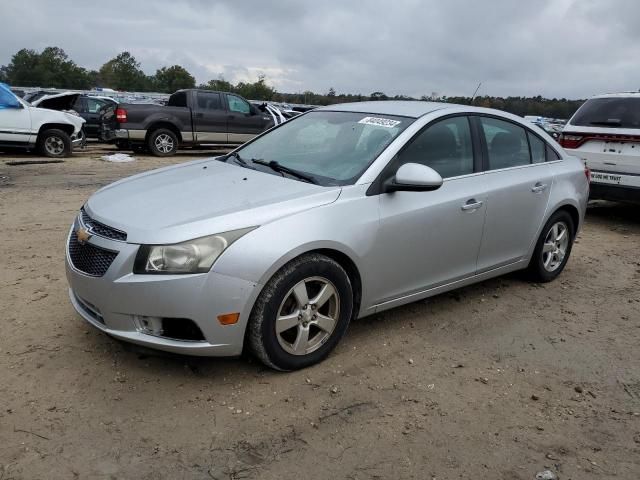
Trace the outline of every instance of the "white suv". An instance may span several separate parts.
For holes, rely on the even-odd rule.
[[[82,141],[81,131],[85,120],[79,116],[64,112],[35,107],[16,96],[7,85],[0,83],[0,147],[24,148],[29,149],[37,148],[44,155],[50,157],[65,157],[71,154],[73,147]]]
[[[594,198],[624,201],[640,201],[640,92],[599,95],[592,98],[583,104],[569,121],[558,140],[568,153],[582,159],[591,171],[591,189],[590,198]]]

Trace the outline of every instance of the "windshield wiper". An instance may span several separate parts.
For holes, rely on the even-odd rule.
[[[247,162],[247,161],[242,158],[239,153],[235,152],[230,152],[232,153],[227,154],[225,160],[225,161],[231,159],[229,158],[234,158],[237,164],[241,165],[241,166],[246,168],[253,169]]]
[[[270,167],[273,170],[280,173],[285,173],[312,184],[319,184],[316,180],[310,176],[306,174],[282,165],[278,162],[274,160],[268,161],[261,159],[252,159],[251,161],[254,163]]]

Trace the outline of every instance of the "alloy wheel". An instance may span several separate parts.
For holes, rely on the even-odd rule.
[[[157,150],[162,153],[167,154],[173,151],[174,147],[174,141],[172,137],[168,134],[162,133],[156,137],[154,143]]]
[[[561,266],[566,255],[569,244],[569,228],[565,222],[560,221],[554,224],[549,230],[545,238],[542,250],[542,262],[546,271],[553,272]]]
[[[297,283],[285,296],[279,307],[275,323],[276,336],[281,347],[287,352],[293,355],[306,355],[320,348],[331,336],[338,322],[340,311],[340,299],[338,291],[328,279],[316,276],[307,278]]]

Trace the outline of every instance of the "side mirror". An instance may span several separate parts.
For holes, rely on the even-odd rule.
[[[443,180],[439,173],[427,166],[414,163],[408,163],[401,166],[397,171],[395,175],[384,182],[383,187],[383,192],[388,193],[399,191],[414,191],[416,192],[436,190],[442,186]]]

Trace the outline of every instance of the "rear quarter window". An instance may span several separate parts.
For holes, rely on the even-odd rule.
[[[613,97],[609,98],[597,98],[589,100],[582,105],[571,120],[570,124],[575,126],[619,128],[636,129],[640,129],[640,98],[620,97]]]

